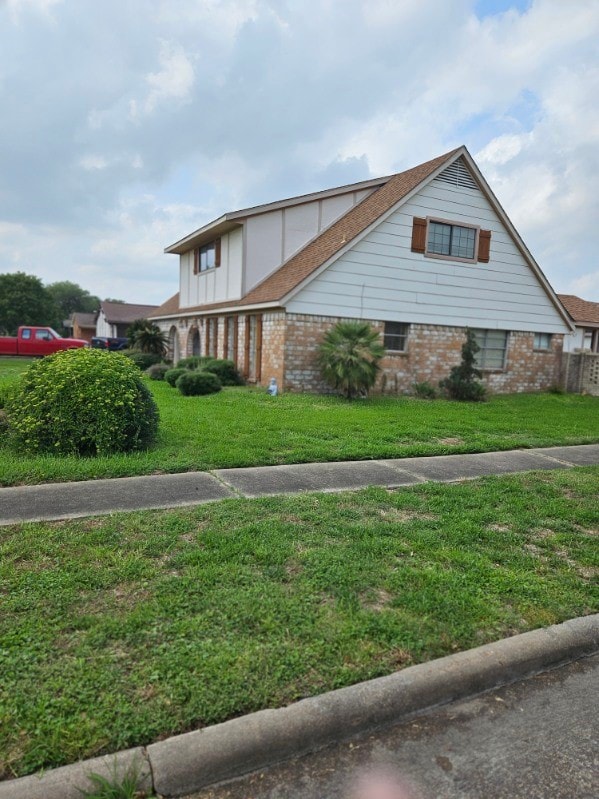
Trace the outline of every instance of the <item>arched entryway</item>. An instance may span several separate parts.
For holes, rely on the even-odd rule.
[[[173,364],[177,364],[180,359],[180,355],[179,340],[178,334],[176,326],[173,325],[169,331],[169,357],[173,362]]]
[[[187,343],[187,356],[200,356],[201,352],[201,344],[200,333],[198,327],[194,325],[190,329],[188,334]]]

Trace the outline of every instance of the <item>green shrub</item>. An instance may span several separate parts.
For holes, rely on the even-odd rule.
[[[140,370],[144,371],[153,365],[164,361],[161,355],[154,353],[147,353],[136,350],[128,349],[130,350],[122,350],[121,354],[129,358]]]
[[[221,383],[216,375],[206,371],[197,371],[183,370],[183,374],[176,380],[176,386],[184,396],[194,396],[205,395],[218,392],[222,387]]]
[[[132,362],[118,353],[85,348],[62,351],[33,363],[17,383],[14,394],[10,397],[7,410],[11,431],[19,445],[27,451],[60,454],[101,455],[147,448],[155,440],[158,424],[158,411],[152,396]]]
[[[215,358],[211,356],[190,356],[179,360],[177,367],[193,370],[204,368],[208,364],[215,362]]]
[[[10,424],[9,426],[8,415],[4,409],[0,409],[0,435],[4,434],[9,430]]]
[[[324,379],[334,388],[340,391],[348,399],[364,394],[374,386],[380,368],[379,364],[385,352],[378,333],[366,322],[340,322],[327,331],[318,353],[318,362]]]
[[[150,379],[155,380],[163,381],[165,379],[165,375],[167,371],[171,370],[171,366],[167,364],[163,363],[156,363],[151,366],[145,370],[145,373]]]
[[[553,383],[548,389],[548,393],[550,393],[556,395],[564,395],[566,392],[564,388],[560,385],[556,383]]]
[[[167,370],[164,375],[164,379],[170,386],[175,387],[177,381],[180,376],[188,371],[187,369],[179,367],[175,367]]]
[[[423,399],[435,399],[437,395],[436,389],[427,381],[417,383],[413,383],[412,387],[417,397]]]
[[[223,386],[237,386],[246,384],[232,360],[218,359],[208,363],[203,367],[203,371],[209,372],[215,374],[219,379]]]
[[[462,347],[461,354],[461,363],[451,369],[449,377],[439,382],[439,386],[446,391],[450,398],[463,401],[483,401],[487,395],[484,385],[477,379],[482,377],[482,372],[475,367],[476,353],[480,351],[474,332],[467,327],[466,332],[466,340]]]

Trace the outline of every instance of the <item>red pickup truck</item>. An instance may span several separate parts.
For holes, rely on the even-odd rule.
[[[61,338],[51,327],[20,326],[16,337],[0,337],[0,355],[43,356],[51,354],[61,350],[89,346],[88,341],[72,338]]]

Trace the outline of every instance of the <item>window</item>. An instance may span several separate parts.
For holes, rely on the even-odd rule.
[[[22,330],[21,337],[22,339],[27,340],[31,339],[31,329],[27,328]]]
[[[225,331],[224,342],[225,348],[224,357],[232,360],[237,363],[238,331],[237,333],[237,317],[235,316],[225,317]]]
[[[199,248],[194,251],[194,274],[207,271],[216,267],[220,266],[221,239],[217,239]]]
[[[466,227],[434,221],[430,221],[428,230],[427,253],[473,260],[475,255],[476,228]]]
[[[491,231],[480,229],[475,225],[463,225],[448,221],[418,217],[413,217],[412,226],[411,251],[435,258],[444,258],[459,259],[464,261],[488,263],[490,259]]]
[[[384,345],[386,350],[393,351],[397,351],[402,352],[406,350],[408,331],[408,324],[393,322],[384,322]]]
[[[476,364],[481,369],[503,369],[505,365],[505,359],[507,347],[508,331],[477,329],[473,331],[475,335],[477,343],[480,349],[476,356]]]
[[[551,341],[552,337],[551,334],[545,333],[535,333],[534,338],[534,350],[551,350]]]
[[[218,317],[211,317],[206,320],[206,329],[205,333],[206,347],[206,355],[216,358],[217,356],[218,340]]]
[[[48,330],[35,330],[35,339],[39,341],[52,341],[52,336]]]

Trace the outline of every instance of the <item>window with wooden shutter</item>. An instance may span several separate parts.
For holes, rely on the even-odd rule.
[[[427,221],[423,218],[414,217],[413,221],[411,250],[415,252],[425,253],[426,247],[426,237]]]
[[[487,230],[480,230],[479,233],[478,262],[489,262],[490,256],[490,251],[491,231]]]

